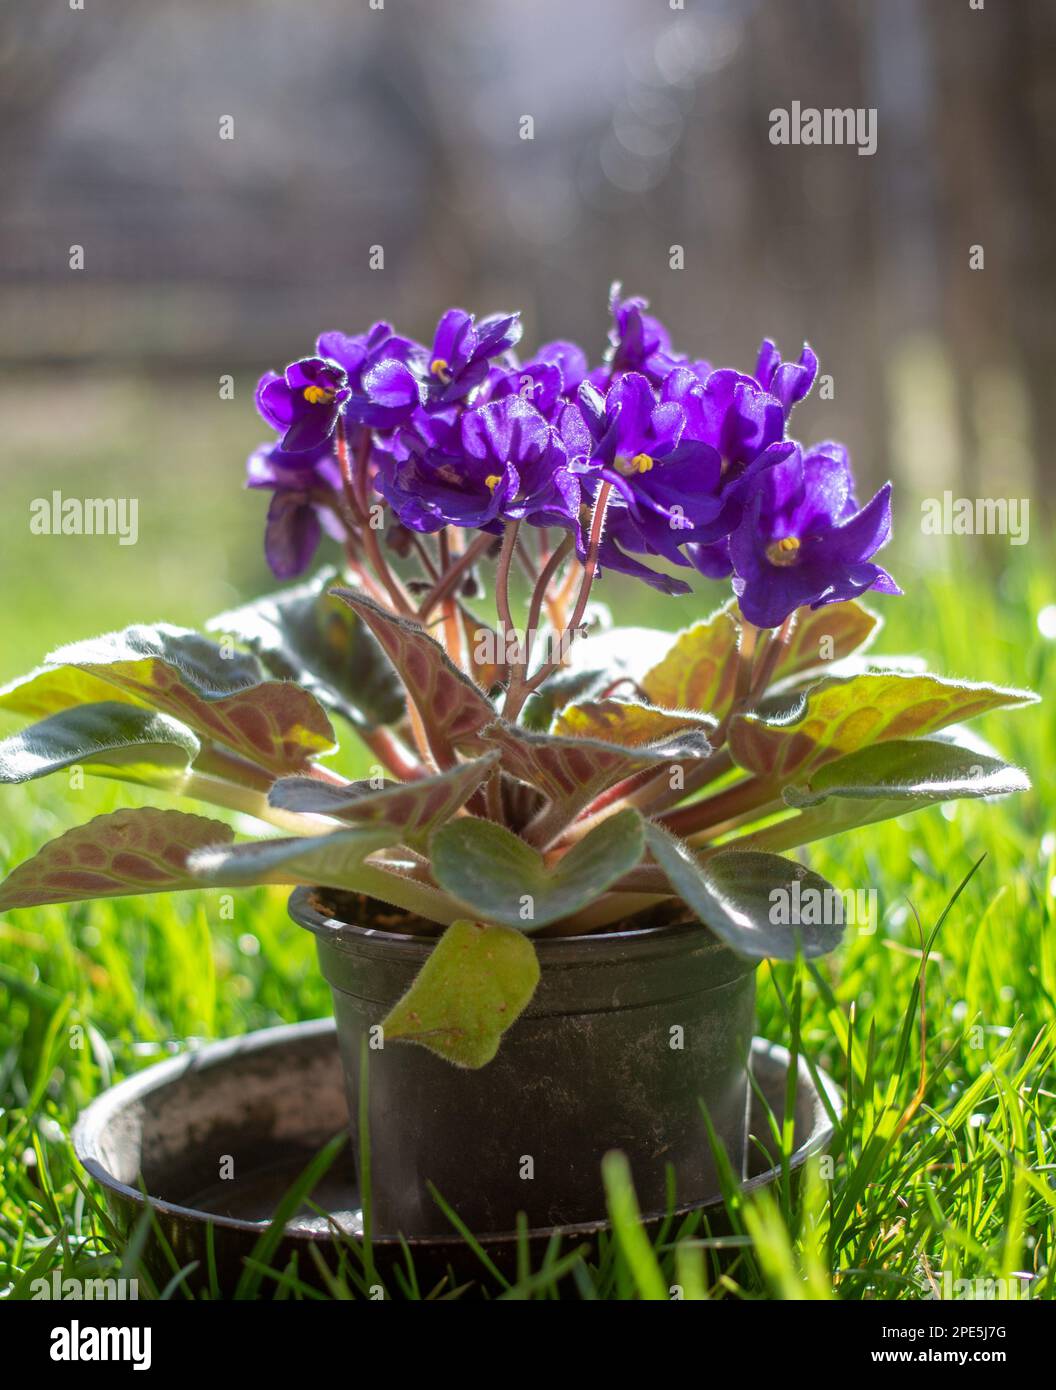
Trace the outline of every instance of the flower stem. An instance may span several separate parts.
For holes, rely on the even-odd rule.
[[[574,610],[558,641],[558,656],[547,662],[517,690],[515,699],[510,698],[516,692],[510,691],[502,714],[508,722],[514,722],[529,694],[534,693],[563,662],[579,630],[596,573],[604,519],[613,485],[605,481],[599,491],[591,522],[587,552],[584,563],[579,592]]]
[[[464,669],[463,652],[463,634],[457,606],[448,595],[443,601],[443,622],[444,644],[450,658],[460,669]],[[439,533],[438,546],[441,574],[449,569],[451,564],[450,542],[447,527]]]
[[[348,502],[359,522],[362,542],[375,575],[385,588],[398,613],[405,616],[413,615],[414,607],[402,584],[391,571],[379,545],[376,533],[370,522],[368,495],[368,472],[371,444],[370,430],[363,429],[356,453],[354,468],[343,418],[339,417],[337,424],[337,455]]]
[[[418,609],[417,614],[418,621],[424,624],[436,606],[453,591],[463,576],[490,548],[494,543],[495,537],[487,533],[481,533],[450,566],[425,597]]]
[[[404,782],[418,780],[428,775],[428,771],[422,763],[414,759],[398,738],[388,729],[380,727],[375,729],[358,731],[363,742],[383,766],[399,780]]]
[[[524,643],[519,660],[513,668],[507,700],[515,703],[520,697],[527,680],[533,642],[550,582],[572,549],[574,542],[569,534],[549,556],[535,583],[528,611]]]
[[[513,621],[509,595],[509,580],[514,554],[516,550],[520,521],[514,520],[506,523],[496,574],[496,606],[503,630],[501,634],[504,641],[508,641],[510,633],[515,630]]]
[[[782,657],[787,651],[795,626],[798,610],[794,610],[784,621],[778,629],[770,633],[766,646],[756,657],[752,672],[748,701],[754,705],[765,693]]]

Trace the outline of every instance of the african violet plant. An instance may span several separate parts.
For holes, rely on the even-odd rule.
[[[608,350],[597,367],[574,342],[552,342],[518,364],[519,318],[445,312],[428,349],[379,322],[363,335],[323,334],[315,353],[260,381],[256,404],[276,436],[249,459],[248,486],[270,491],[265,550],[276,576],[295,579],[308,568],[324,531],[343,546],[343,578],[333,571],[213,620],[217,641],[171,625],[139,626],[58,649],[40,669],[0,691],[0,706],[39,720],[0,745],[0,778],[16,783],[73,765],[246,813],[279,829],[282,836],[235,844],[229,824],[174,810],[124,809],[67,832],[12,872],[0,889],[0,908],[215,885],[308,884],[400,910],[401,929],[440,935],[424,970],[387,1022],[385,1036],[417,1040],[461,1065],[483,1066],[533,992],[539,973],[531,935],[590,933],[660,911],[696,917],[735,951],[754,958],[820,954],[836,945],[838,921],[778,921],[773,896],[793,884],[829,887],[781,852],[945,798],[995,796],[1027,787],[1027,777],[955,727],[971,716],[1032,698],[1025,692],[931,676],[911,660],[863,658],[878,623],[859,596],[901,592],[874,558],[891,534],[890,486],[859,508],[846,449],[832,441],[805,447],[788,434],[789,413],[810,391],[818,365],[809,346],[791,363],[765,340],[751,375],[675,353],[663,325],[615,288]],[[628,575],[674,600],[690,592],[685,570],[732,583],[731,600],[671,639],[651,630],[605,628],[591,594],[609,572]],[[348,782],[322,762],[335,747],[334,713],[364,741],[378,767],[370,782]],[[493,621],[478,617],[487,562],[495,561]],[[515,575],[528,598],[517,623]]]

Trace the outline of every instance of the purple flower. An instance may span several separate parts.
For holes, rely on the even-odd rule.
[[[477,322],[472,315],[460,309],[450,309],[441,318],[437,327],[427,366],[431,399],[445,405],[463,399],[487,377],[490,359],[506,351],[519,340],[522,330],[518,314],[489,316]]]
[[[446,422],[425,441],[403,432],[399,452],[380,453],[376,485],[406,527],[427,533],[452,524],[498,533],[505,519],[530,519],[541,525],[574,525],[579,509],[579,483],[570,471],[560,438],[538,411],[516,394],[463,413],[457,422]]]
[[[702,384],[691,371],[683,369],[673,372],[664,385],[663,397],[678,403],[685,411],[687,437],[709,444],[717,452],[725,468],[748,465],[772,445],[784,439],[785,417],[780,402],[759,386],[756,380],[727,367],[710,373]]]
[[[798,447],[788,459],[766,470],[757,478],[754,497],[728,544],[734,572],[733,586],[745,618],[759,627],[776,627],[799,606],[818,607],[852,598],[871,588],[893,595],[902,592],[888,573],[869,558],[887,542],[891,531],[890,484],[885,485],[862,510],[857,509],[848,457],[842,445],[829,442],[815,446],[805,457]]]
[[[607,366],[592,375],[593,384],[600,386],[608,379],[614,379],[626,372],[640,372],[654,385],[660,386],[671,371],[678,366],[690,367],[701,380],[711,371],[707,362],[690,363],[686,355],[672,350],[669,333],[660,320],[645,312],[649,301],[637,296],[621,299],[622,286],[617,281],[610,289],[609,307],[614,322],[609,333],[610,348],[606,354]]]
[[[351,392],[345,410],[347,419],[380,430],[389,430],[405,422],[424,401],[424,389],[415,370],[424,364],[425,350],[413,340],[395,335],[390,324],[379,320],[365,334],[350,336],[335,331],[322,334],[317,341],[317,352],[344,368]]]
[[[754,381],[726,368],[711,373],[703,384],[692,371],[679,367],[669,375],[661,391],[661,399],[679,404],[685,412],[684,445],[692,439],[709,445],[720,457],[720,477],[715,489],[719,503],[710,522],[701,518],[685,550],[692,563],[709,578],[724,577],[730,573],[727,548],[721,543],[740,522],[745,504],[753,494],[755,477],[792,454],[794,443],[784,438],[784,416],[777,401],[759,389]]]
[[[326,443],[308,451],[288,453],[277,444],[260,446],[248,459],[246,487],[272,489],[273,495],[268,511],[265,534],[265,553],[271,571],[280,579],[296,578],[308,568],[319,542],[323,528],[338,540],[344,536],[341,526],[328,504],[330,497],[340,489],[340,470]]]
[[[786,418],[790,414],[792,406],[803,399],[809,392],[817,375],[818,359],[808,344],[804,343],[798,363],[783,362],[776,346],[771,339],[764,339],[759,350],[754,377],[761,387],[780,401]]]
[[[587,375],[587,361],[585,353],[572,342],[555,342],[542,346],[530,361],[520,366],[503,367],[493,366],[490,371],[490,379],[486,394],[490,400],[497,400],[516,393],[529,402],[551,423],[556,424],[565,404],[572,398]]]
[[[517,396],[529,403],[549,422],[555,422],[566,402],[563,390],[563,376],[557,364],[534,361],[511,369],[492,366],[486,395],[491,402]]]
[[[556,367],[561,371],[563,395],[572,398],[587,375],[588,363],[586,355],[582,348],[570,341],[558,340],[542,345],[536,352],[532,360],[533,364],[548,364]]]
[[[281,447],[285,453],[297,453],[318,449],[333,433],[340,413],[351,394],[346,371],[336,362],[320,357],[299,359],[287,367],[284,376],[268,372],[258,383],[256,398],[258,409],[267,422],[282,434]]]
[[[581,386],[576,404],[567,406],[560,416],[560,430],[587,499],[593,504],[603,481],[615,491],[608,504],[599,559],[601,566],[634,575],[670,594],[689,592],[687,583],[655,572],[630,554],[660,555],[677,564],[688,564],[680,548],[694,535],[696,526],[712,522],[723,506],[718,493],[722,465],[716,452],[704,443],[681,439],[686,416],[678,403],[658,400],[645,376],[633,371],[615,381],[604,396],[588,382]],[[578,536],[581,556],[583,552],[582,536]]]
[[[644,375],[631,371],[614,382],[604,397],[587,383],[579,391],[580,430],[571,411],[562,416],[563,431],[582,461],[576,466],[584,475],[584,486],[593,489],[600,478],[612,484],[619,495],[617,514],[622,504],[634,523],[634,529],[624,526],[625,535],[639,534],[643,543],[639,546],[684,564],[678,548],[690,539],[696,525],[713,521],[721,506],[716,494],[721,474],[721,461],[716,451],[704,442],[683,438],[685,414],[678,402],[658,400]],[[610,526],[619,523],[616,513],[610,519]]]

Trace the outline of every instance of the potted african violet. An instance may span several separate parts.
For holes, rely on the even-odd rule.
[[[832,834],[951,797],[991,797],[1026,788],[1027,778],[957,727],[972,715],[1032,698],[1023,692],[931,676],[911,660],[862,656],[879,623],[860,596],[901,592],[873,557],[891,534],[889,486],[859,508],[846,449],[830,441],[805,448],[789,435],[789,413],[811,388],[818,363],[808,347],[791,363],[767,340],[751,375],[675,353],[661,324],[614,290],[608,351],[595,367],[574,342],[551,342],[520,365],[518,317],[445,312],[429,349],[378,323],[361,337],[324,333],[315,353],[260,381],[256,403],[276,435],[250,458],[248,486],[270,490],[265,553],[280,579],[303,576],[325,532],[342,546],[341,566],[214,620],[215,640],[171,625],[140,626],[65,647],[0,694],[0,705],[38,720],[0,746],[0,777],[19,782],[72,764],[255,816],[272,836],[236,844],[230,824],[168,808],[122,810],[68,831],[10,874],[0,889],[0,908],[217,885],[293,884],[292,915],[313,932],[333,995],[355,1126],[369,1115],[375,1230],[418,1236],[450,1231],[434,1189],[478,1232],[578,1221],[604,1214],[598,1160],[611,1147],[628,1153],[645,1210],[713,1197],[716,1181],[704,1110],[736,1170],[744,1161],[755,964],[831,951],[843,930],[842,894],[784,854]],[[732,596],[707,617],[693,611],[677,636],[610,624],[596,600],[619,574],[691,606],[688,571],[732,585]],[[370,777],[352,783],[328,768],[336,715],[370,751]]]

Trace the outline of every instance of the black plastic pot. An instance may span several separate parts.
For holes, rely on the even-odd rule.
[[[258,1246],[292,1183],[334,1133],[347,1125],[347,1104],[333,1018],[268,1029],[189,1050],[131,1076],[101,1094],[85,1109],[73,1131],[74,1148],[88,1175],[101,1185],[114,1222],[141,1252],[142,1262],[161,1290],[182,1269],[186,1289],[230,1296],[264,1257]],[[752,1050],[754,1089],[745,1191],[796,1180],[808,1156],[827,1150],[841,1103],[833,1082],[801,1056],[794,1076],[786,1049],[756,1038]],[[312,1190],[311,1199],[292,1215],[267,1261],[276,1270],[294,1269],[298,1280],[321,1290],[337,1264],[336,1231],[355,1239],[362,1231],[361,1205],[347,1147]],[[474,1250],[450,1227],[443,1237],[403,1240],[374,1226],[371,1248],[377,1272],[394,1293],[410,1256],[422,1290],[471,1287],[473,1297],[496,1287]],[[592,1263],[599,1260],[605,1222],[597,1222],[482,1235],[480,1242],[488,1262],[511,1280],[518,1278],[525,1244],[534,1271],[559,1242],[562,1255],[579,1248]],[[715,1237],[732,1233],[717,1189],[702,1205],[677,1207],[672,1226],[663,1211],[642,1211],[647,1237],[655,1242],[662,1227]],[[771,1128],[771,1115],[792,1126],[793,1151],[779,1159]],[[709,1267],[741,1257],[737,1246],[709,1251]],[[272,1292],[272,1280],[263,1278],[263,1296]],[[571,1296],[577,1292],[570,1274],[565,1279]]]
[[[291,916],[316,934],[321,967],[331,986],[353,1130],[357,1124],[361,1049],[366,1038],[373,1203],[375,1228],[417,1238],[449,1234],[450,1225],[428,1191],[430,1182],[475,1233],[511,1231],[521,1210],[533,1228],[599,1220],[606,1212],[599,1165],[605,1152],[619,1148],[629,1157],[642,1210],[663,1210],[667,1200],[667,1169],[673,1168],[679,1204],[710,1199],[719,1186],[702,1111],[703,1104],[736,1172],[744,1173],[749,1102],[747,1071],[754,1007],[754,968],[695,923],[569,938],[538,939],[541,979],[530,1006],[505,1034],[497,1057],[478,1072],[455,1068],[419,1045],[384,1043],[376,1028],[410,985],[434,944],[426,938],[349,924],[330,915],[333,902],[322,892],[297,889],[290,899]]]

